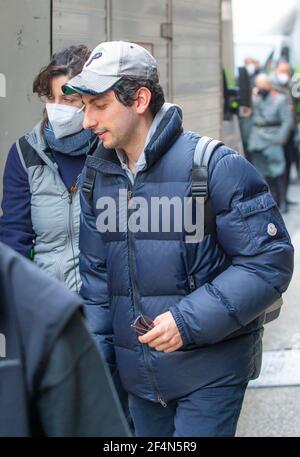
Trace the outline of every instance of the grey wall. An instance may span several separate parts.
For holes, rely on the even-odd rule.
[[[222,113],[221,44],[221,0],[75,0],[53,0],[53,49],[57,50],[72,43],[85,43],[93,48],[103,40],[130,40],[142,44],[153,53],[159,64],[161,82],[168,100],[180,104],[184,110],[184,124],[187,129],[200,131],[204,134],[219,137],[221,136]],[[161,26],[164,23],[172,24],[173,36],[161,35]]]
[[[41,67],[49,61],[50,51],[50,0],[0,0],[0,73],[4,75],[0,79],[6,79],[6,91],[0,97],[0,198],[2,194],[2,173],[8,150],[16,139],[21,136],[37,122],[41,114],[41,104],[36,96],[32,94],[32,82]]]
[[[92,49],[102,41],[105,41],[107,37],[107,17],[109,14],[109,1],[105,0],[53,0],[53,53],[65,47],[76,44],[84,44],[88,46]]]
[[[221,36],[221,0],[203,0],[199,1],[189,0],[173,0],[173,25],[174,29],[173,50],[173,87],[174,101],[183,107],[185,128],[199,132],[204,135],[220,138],[223,114],[222,75]]]

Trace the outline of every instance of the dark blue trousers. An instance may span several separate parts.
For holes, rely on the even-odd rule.
[[[141,437],[232,437],[235,435],[237,423],[241,409],[247,384],[242,385],[221,387],[210,387],[202,388],[183,397],[169,402],[166,408],[157,403],[154,403],[129,394],[129,408],[134,424],[136,436]]]

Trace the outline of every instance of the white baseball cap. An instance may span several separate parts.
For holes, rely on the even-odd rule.
[[[65,94],[76,93],[91,95],[101,94],[112,88],[123,76],[139,77],[151,80],[158,80],[158,75],[157,62],[151,54],[143,47],[134,43],[122,41],[114,41],[110,42],[104,42],[98,45],[92,52],[90,57],[84,66],[82,72],[73,78],[61,88]]]

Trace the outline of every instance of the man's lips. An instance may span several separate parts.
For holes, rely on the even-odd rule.
[[[105,131],[97,132],[98,137],[102,140],[104,136],[108,131],[109,130],[103,130]]]

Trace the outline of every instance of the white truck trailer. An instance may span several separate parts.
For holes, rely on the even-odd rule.
[[[223,87],[222,66],[233,66],[231,14],[231,0],[19,0],[0,0],[0,29],[1,33],[0,50],[0,200],[2,193],[2,175],[5,161],[10,145],[32,127],[41,118],[42,104],[32,92],[32,82],[41,67],[47,64],[52,53],[72,44],[85,44],[92,48],[102,41],[109,40],[125,40],[137,42],[152,52],[159,64],[161,81],[165,91],[167,100],[179,104],[184,110],[184,125],[186,129],[198,131],[205,135],[224,139],[223,108]],[[226,132],[231,134],[230,143],[235,141],[227,120]]]

